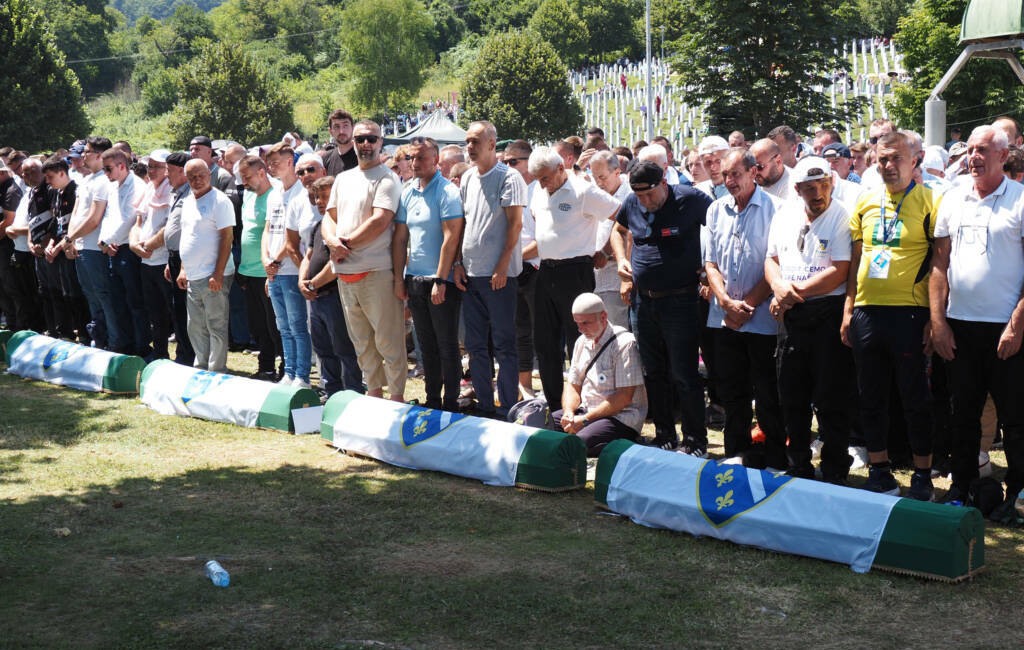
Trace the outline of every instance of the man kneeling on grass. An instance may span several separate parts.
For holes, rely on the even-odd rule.
[[[608,323],[606,307],[601,298],[593,293],[583,293],[576,298],[572,306],[572,316],[581,334],[575,343],[567,381],[562,392],[562,409],[551,414],[561,431],[578,435],[586,444],[588,456],[597,457],[608,443],[621,438],[637,441],[647,412],[647,400],[639,354],[634,336],[625,329]]]

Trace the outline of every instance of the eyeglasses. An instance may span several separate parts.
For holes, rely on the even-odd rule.
[[[308,168],[296,169],[296,174],[300,177],[309,174],[315,173],[316,169],[315,167],[306,167]]]
[[[810,226],[805,224],[800,230],[797,243],[798,249],[801,254],[804,252],[805,245],[805,241],[806,237],[809,232]]]
[[[103,166],[103,170],[105,173],[109,173],[113,171],[116,168],[114,167]]]
[[[519,161],[526,160],[525,158],[518,158],[512,157],[514,158],[505,158],[504,163],[509,166],[515,167]]]
[[[411,161],[413,160],[413,156],[409,155],[405,155],[404,158],[405,161]]]
[[[359,135],[352,138],[357,144],[361,144],[369,142],[371,144],[377,143],[381,136],[375,135]]]

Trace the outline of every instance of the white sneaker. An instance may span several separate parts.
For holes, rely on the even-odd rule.
[[[991,476],[992,472],[992,466],[988,452],[980,451],[978,459],[978,467],[979,477],[983,478]]]
[[[849,446],[848,451],[849,455],[853,457],[853,460],[850,469],[857,469],[868,466],[869,462],[868,457],[868,453],[866,447],[856,446]]]
[[[311,388],[310,382],[302,379],[297,376],[291,384],[294,387],[307,389]]]
[[[288,386],[292,385],[296,378],[285,375],[281,379],[276,382],[279,385],[288,385]]]

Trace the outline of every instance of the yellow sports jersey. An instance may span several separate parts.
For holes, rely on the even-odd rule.
[[[916,182],[908,191],[891,195],[885,187],[871,189],[861,196],[850,218],[852,242],[862,242],[862,253],[858,270],[855,305],[928,306],[928,280],[930,269],[930,251],[934,235],[935,221],[940,198],[922,184]],[[884,199],[885,207],[883,224],[881,204]]]

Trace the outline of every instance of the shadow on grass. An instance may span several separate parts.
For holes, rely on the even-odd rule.
[[[4,374],[0,378],[0,413],[4,414],[0,428],[0,450],[34,449],[49,445],[72,446],[85,434],[95,431],[117,431],[127,427],[128,423],[123,420],[110,421],[111,410],[127,402],[134,402],[134,397],[85,392]]]
[[[965,616],[979,620],[978,645],[998,639],[999,627],[984,621],[1017,613],[1005,594],[1020,586],[1021,568],[1009,561],[1022,536],[1013,532],[996,544],[1002,570],[966,586],[954,587],[876,572],[858,576],[840,565],[738,547],[719,541],[648,529],[594,513],[591,492],[552,495],[497,488],[427,472],[393,471],[374,463],[339,463],[339,472],[291,464],[268,470],[228,467],[192,470],[163,479],[128,478],[111,485],[94,485],[74,495],[42,496],[0,505],[0,637],[24,646],[75,647],[358,647],[364,640],[380,641],[386,647],[610,647],[754,644],[771,637],[776,645],[835,645],[836,634],[914,645],[921,631],[900,617],[924,616],[935,635],[959,631]],[[218,590],[202,574],[208,558],[218,558],[231,574],[231,587]]]

